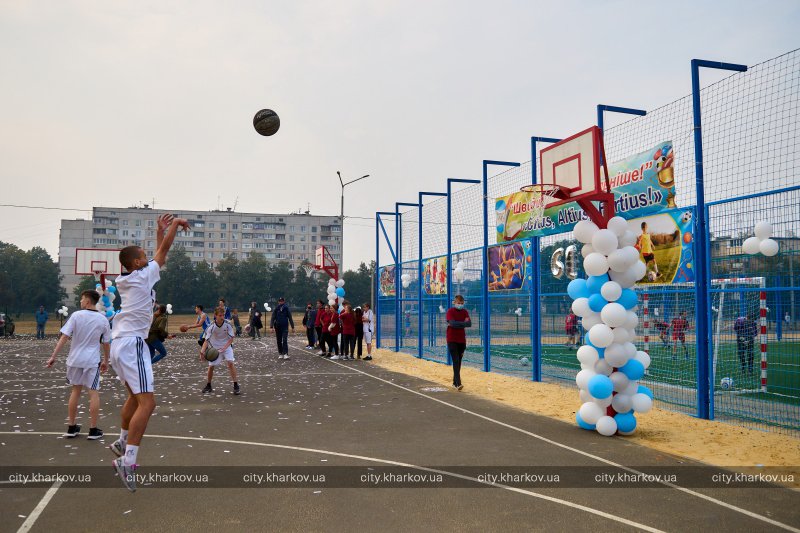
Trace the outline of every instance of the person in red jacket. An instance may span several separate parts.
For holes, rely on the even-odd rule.
[[[339,314],[334,306],[329,306],[329,318],[327,327],[328,335],[328,341],[329,347],[328,352],[331,359],[334,360],[340,359],[339,354],[339,350],[338,337],[341,332],[340,319]],[[333,351],[334,356],[330,356],[331,347]]]
[[[461,363],[466,346],[466,341],[465,328],[471,327],[471,320],[468,312],[464,307],[464,298],[460,295],[456,295],[454,299],[454,306],[449,309],[446,314],[446,319],[448,326],[446,332],[446,337],[448,349],[452,360],[453,371],[454,375],[453,380],[453,386],[459,391],[463,389],[460,374]]]
[[[341,328],[342,332],[342,344],[341,348],[342,354],[342,359],[354,360],[355,338],[355,316],[351,305],[349,302],[345,301],[343,305],[344,309],[340,315]]]
[[[685,332],[689,329],[690,325],[686,317],[686,311],[681,311],[679,317],[673,319],[671,323],[673,344],[672,351],[672,359],[675,359],[675,354],[678,342],[681,342],[684,354],[684,358],[688,360],[689,354],[686,344]]]
[[[566,317],[565,322],[565,332],[567,336],[567,344],[566,344],[568,348],[577,349],[578,329],[578,320],[576,316],[571,310]]]
[[[317,300],[316,307],[317,311],[314,325],[316,332],[317,347],[325,351],[323,344],[322,313],[324,309],[324,302],[321,300]]]
[[[329,346],[328,341],[329,335],[328,328],[330,324],[330,318],[331,314],[329,305],[323,305],[318,314],[320,321],[321,331],[319,347],[320,347],[321,351],[320,355],[324,357],[330,357],[331,355],[328,349]]]

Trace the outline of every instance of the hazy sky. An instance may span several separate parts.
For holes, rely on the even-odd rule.
[[[348,180],[368,173],[372,177],[346,188],[345,214],[369,219],[348,219],[345,226],[345,267],[374,258],[374,211],[393,210],[395,201],[415,201],[418,190],[444,190],[447,177],[480,177],[482,159],[529,160],[530,135],[567,136],[594,123],[597,103],[652,109],[690,93],[690,58],[754,64],[798,47],[799,1],[473,1],[148,1],[0,0],[0,183],[0,203],[87,209],[94,205],[125,206],[154,202],[160,208],[208,210],[237,204],[237,211],[285,213],[310,207],[313,214],[339,214],[338,169]],[[39,244],[57,258],[60,219],[89,217],[90,213],[12,208],[0,206],[0,239],[26,249]],[[261,137],[252,128],[252,116],[261,108],[271,108],[281,116],[281,129],[274,137]],[[703,73],[703,84],[715,81],[714,73]]]

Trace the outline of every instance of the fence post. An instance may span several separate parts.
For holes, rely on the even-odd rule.
[[[493,165],[519,167],[521,163],[485,160],[483,162],[483,227],[483,241],[482,260],[483,270],[482,295],[483,299],[482,322],[482,338],[484,346],[484,366],[483,371],[490,372],[490,342],[491,338],[490,331],[490,312],[488,282],[488,166]]]
[[[710,358],[711,330],[709,324],[711,319],[710,272],[710,244],[708,222],[708,210],[705,202],[704,191],[701,112],[699,73],[701,67],[743,72],[747,70],[747,66],[720,62],[692,59],[691,64],[695,160],[696,202],[696,251],[695,270],[696,276],[695,299],[697,377],[697,417],[705,419],[713,419],[713,405],[710,398],[711,383]]]
[[[480,180],[448,178],[447,183],[447,226],[447,263],[448,267],[447,284],[447,296],[448,300],[447,304],[448,308],[454,297],[453,292],[452,274],[454,270],[454,266],[452,262],[452,183],[458,183],[479,184]],[[448,347],[447,350],[447,365],[452,365],[452,360]]]
[[[381,320],[379,312],[380,299],[379,258],[379,235],[378,228],[382,230],[391,256],[395,264],[395,272],[397,275],[397,257],[392,247],[381,218],[382,215],[393,216],[397,214],[393,212],[376,212],[376,247],[375,288],[375,309],[374,313],[376,318],[376,329],[375,333],[376,347],[381,348]],[[397,277],[395,283],[395,300],[397,293],[396,288]]]
[[[532,272],[529,307],[530,307],[530,333],[531,353],[532,381],[542,381],[542,371],[541,298],[541,279],[540,237],[533,237],[531,245],[531,268]],[[531,137],[531,184],[538,184],[538,164],[536,146],[538,142],[555,143],[560,142],[560,139],[545,137]]]

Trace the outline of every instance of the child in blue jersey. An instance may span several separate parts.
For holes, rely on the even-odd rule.
[[[204,336],[207,328],[211,325],[211,321],[208,316],[203,310],[203,306],[199,304],[195,306],[196,320],[195,324],[191,325],[184,325],[180,327],[181,331],[185,332],[191,329],[200,328],[202,329],[198,341],[198,345],[202,346],[204,341]]]

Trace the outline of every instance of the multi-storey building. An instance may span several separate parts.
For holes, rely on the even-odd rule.
[[[141,246],[151,258],[155,250],[157,218],[160,214],[168,212],[190,221],[191,229],[177,233],[174,245],[183,247],[193,263],[205,261],[214,267],[225,257],[231,255],[242,260],[259,253],[270,263],[286,262],[293,271],[304,263],[314,263],[317,245],[326,245],[335,261],[340,262],[342,250],[342,226],[340,216],[312,216],[309,212],[285,214],[240,213],[230,209],[223,211],[189,211],[153,209],[146,205],[142,207],[119,208],[111,207],[94,207],[92,220],[62,220],[59,247],[59,268],[64,277],[62,284],[69,295],[81,279],[75,275],[75,249],[80,248],[104,248],[119,249],[131,245]]]

